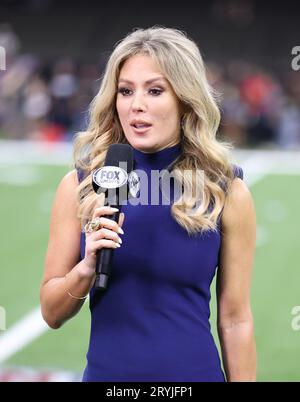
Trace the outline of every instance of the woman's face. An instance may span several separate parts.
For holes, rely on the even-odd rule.
[[[155,61],[150,56],[143,54],[138,54],[127,59],[120,72],[118,83],[118,91],[116,105],[118,115],[125,135],[129,143],[135,148],[143,152],[153,152],[158,151],[170,146],[176,145],[180,140],[180,109],[179,102],[171,86],[165,78]]]

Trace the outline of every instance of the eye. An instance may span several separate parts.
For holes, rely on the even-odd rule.
[[[163,91],[162,89],[158,88],[153,88],[149,90],[150,93],[155,96],[159,96]]]
[[[128,96],[132,94],[132,91],[130,89],[123,87],[122,87],[118,89],[118,93],[122,94],[124,96]]]

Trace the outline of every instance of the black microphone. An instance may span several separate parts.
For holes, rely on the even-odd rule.
[[[105,193],[105,204],[120,210],[112,215],[104,215],[104,217],[118,222],[122,202],[136,195],[139,186],[139,179],[137,175],[133,170],[133,166],[134,160],[133,155],[133,149],[130,145],[117,143],[109,146],[103,167],[95,170],[92,175],[92,183],[94,191],[98,194]],[[97,251],[96,260],[96,277],[94,286],[96,290],[105,290],[107,286],[109,277],[111,273],[111,266],[114,248],[103,248]]]

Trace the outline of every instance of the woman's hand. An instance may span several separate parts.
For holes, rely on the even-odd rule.
[[[124,220],[124,213],[120,213],[119,219],[118,223],[110,219],[102,217],[105,215],[112,215],[119,210],[106,206],[95,208],[92,218],[100,217],[101,228],[95,231],[90,233],[86,233],[86,238],[85,253],[84,262],[86,267],[88,267],[91,273],[95,274],[96,257],[97,251],[103,248],[119,248],[122,241],[119,234],[125,234],[121,228],[123,224]]]

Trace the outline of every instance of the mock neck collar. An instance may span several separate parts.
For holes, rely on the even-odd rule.
[[[180,141],[176,145],[162,149],[162,150],[149,153],[145,153],[134,148],[134,157],[136,164],[136,168],[146,168],[155,170],[159,170],[167,168],[182,152],[182,145]]]

